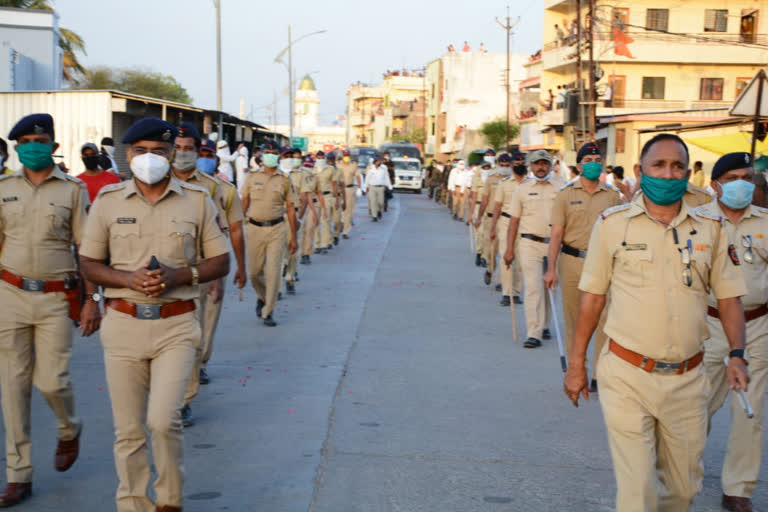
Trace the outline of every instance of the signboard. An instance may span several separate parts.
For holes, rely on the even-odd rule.
[[[734,116],[753,117],[757,115],[759,117],[768,117],[768,78],[764,70],[760,70],[757,74],[745,88],[736,100],[729,113]]]
[[[293,137],[291,140],[291,146],[300,150],[304,152],[308,150],[308,137]]]

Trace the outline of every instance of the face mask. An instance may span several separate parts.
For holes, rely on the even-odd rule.
[[[593,181],[598,180],[602,172],[602,165],[598,162],[593,161],[582,164],[583,171],[582,174],[586,179]]]
[[[138,180],[148,185],[152,185],[161,181],[167,175],[170,165],[167,158],[151,153],[146,153],[132,158],[130,164],[131,171]]]
[[[349,163],[350,161],[350,157],[348,156],[344,156],[342,159],[344,163]]]
[[[37,142],[27,142],[29,143],[17,146],[18,154],[20,160],[23,166],[32,171],[39,171],[52,166],[53,162],[52,153],[54,144],[45,144]]]
[[[295,158],[295,156],[292,160],[293,167],[296,168],[300,167],[301,165],[301,158]]]
[[[99,155],[95,155],[91,156],[85,156],[81,158],[87,170],[96,170],[99,166],[99,161],[100,159]]]
[[[316,161],[316,165],[319,169],[323,169],[326,165],[326,160],[324,159],[319,159]]]
[[[687,188],[688,178],[676,179],[663,179],[642,174],[640,183],[642,192],[649,200],[655,204],[663,206],[670,205],[680,200],[683,196]]]
[[[722,194],[720,201],[729,208],[736,210],[744,209],[752,202],[755,185],[747,181],[739,179],[739,180],[721,184]]]
[[[514,173],[519,176],[521,176],[527,174],[527,166],[523,164],[521,165],[515,165],[513,168]]]
[[[499,174],[503,175],[504,176],[510,176],[512,172],[512,168],[509,166],[499,166],[498,170]]]
[[[196,168],[208,175],[212,175],[215,174],[216,168],[216,159],[212,158],[199,157],[196,161]]]
[[[180,171],[190,171],[195,169],[197,162],[197,152],[191,151],[176,151],[174,159],[174,167]]]
[[[265,167],[272,168],[277,167],[279,159],[279,155],[270,153],[265,153],[262,157],[262,161]]]
[[[496,158],[495,156],[484,156],[484,161],[488,163],[492,166],[495,164]]]
[[[280,159],[279,164],[280,169],[285,172],[290,172],[292,169],[292,158],[282,158],[284,159]]]
[[[550,175],[549,171],[544,177],[539,177],[534,174],[532,176],[536,181],[540,182],[544,182],[548,180],[549,180]]]

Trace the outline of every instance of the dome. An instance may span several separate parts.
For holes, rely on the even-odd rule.
[[[314,82],[310,75],[306,74],[299,84],[298,89],[299,90],[316,91],[316,87]]]

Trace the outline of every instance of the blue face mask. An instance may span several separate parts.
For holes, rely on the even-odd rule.
[[[266,153],[262,155],[262,161],[265,167],[269,168],[273,168],[278,167],[279,155],[270,153]]]
[[[721,184],[722,192],[720,200],[726,207],[736,210],[740,210],[746,208],[752,202],[755,185],[747,181],[739,179],[725,184]]]
[[[200,157],[197,160],[196,168],[208,175],[213,175],[216,170],[216,159]]]
[[[640,183],[641,189],[644,195],[653,203],[662,206],[670,205],[680,200],[683,196],[687,189],[688,178],[676,179],[664,179],[643,174]]]
[[[581,164],[583,169],[582,176],[591,181],[594,181],[599,179],[602,172],[602,165],[598,162],[593,161]]]

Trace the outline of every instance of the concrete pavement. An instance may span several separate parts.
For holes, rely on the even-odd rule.
[[[185,432],[186,462],[185,511],[310,511],[314,512],[612,510],[615,487],[599,404],[594,400],[575,410],[562,395],[562,377],[554,340],[535,350],[526,350],[512,340],[509,308],[498,307],[499,295],[482,284],[482,271],[473,266],[465,226],[452,220],[444,209],[422,195],[398,194],[383,222],[371,223],[361,201],[352,238],[326,255],[312,256],[312,266],[300,266],[299,295],[281,300],[276,311],[277,329],[264,328],[253,312],[256,295],[248,289],[242,303],[230,285],[209,371],[212,381],[191,406],[198,423]],[[36,470],[33,499],[15,510],[36,512],[114,510],[115,476],[112,455],[112,420],[98,339],[77,340],[72,365],[78,407],[85,424],[81,458],[69,472],[60,475],[51,468],[56,435],[52,415],[38,393],[34,394],[33,453]],[[707,449],[705,487],[693,510],[719,511],[719,473],[727,432],[728,412],[718,414]],[[755,504],[768,507],[768,486],[760,480]],[[524,339],[523,309],[518,306],[519,338]]]

